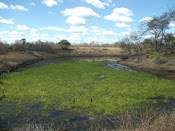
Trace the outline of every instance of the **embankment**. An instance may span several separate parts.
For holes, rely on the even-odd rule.
[[[165,62],[161,63],[154,61],[154,59],[150,58],[145,57],[147,56],[141,56],[138,60],[138,57],[133,57],[125,59],[121,59],[123,60],[119,61],[119,64],[122,64],[133,68],[138,70],[153,71],[153,70],[156,71],[160,71],[175,72],[175,55],[170,55],[172,56],[166,56],[165,58]]]
[[[3,75],[4,73],[8,73],[8,72],[34,63],[44,59],[47,59],[59,57],[94,57],[115,56],[122,56],[122,49],[118,47],[76,47],[72,46],[69,50],[57,50],[57,52],[51,54],[47,53],[39,52],[32,51],[34,52],[28,51],[4,51],[0,53],[0,75]]]

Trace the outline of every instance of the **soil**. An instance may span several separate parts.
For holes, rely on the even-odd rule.
[[[134,57],[126,59],[124,59],[120,61],[119,60],[119,64],[121,64],[131,67],[135,69],[137,68],[139,71],[139,69],[144,70],[149,70],[147,71],[151,70],[160,71],[175,72],[175,54],[168,56],[166,56],[166,62],[159,64],[161,63],[156,63],[153,59],[149,58],[148,58],[145,56],[141,56],[139,60],[138,61],[138,57]]]
[[[120,64],[125,65],[137,70],[147,70],[162,71],[175,72],[175,54],[168,56],[166,56],[166,62],[161,64],[157,63],[152,59],[145,56],[141,56],[139,61],[137,57],[131,57],[127,58],[124,52],[121,48],[117,47],[82,47],[72,46],[67,50],[58,50],[56,53],[52,54],[40,52],[35,52],[37,51],[31,52],[11,51],[4,51],[0,53],[0,76],[4,71],[7,72],[13,70],[14,70],[23,66],[29,65],[41,60],[46,59],[61,57],[117,57],[122,59],[117,62]]]
[[[2,75],[4,73],[8,73],[8,72],[19,68],[27,65],[32,64],[38,61],[45,59],[55,58],[60,57],[95,57],[100,56],[98,57],[109,56],[122,56],[122,49],[118,47],[79,47],[73,46],[66,50],[59,50],[55,53],[51,54],[43,52],[39,52],[33,51],[34,52],[26,51],[1,51],[0,54],[0,75]]]

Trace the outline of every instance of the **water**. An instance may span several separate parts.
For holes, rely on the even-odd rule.
[[[49,117],[44,118],[40,118],[41,112],[43,112],[42,105],[35,105],[31,106],[25,106],[26,110],[22,115],[12,116],[10,118],[10,115],[7,122],[3,123],[7,120],[1,120],[0,118],[0,127],[1,125],[1,124],[6,127],[6,126],[16,123],[18,126],[24,123],[20,121],[23,120],[27,119],[35,121],[40,121],[40,119],[45,122],[47,121],[48,122],[52,121],[54,119],[62,121],[65,123],[74,124],[72,123],[79,122],[84,122],[93,121],[97,119],[96,117],[90,117],[78,115],[75,115],[67,111],[60,111],[52,110],[44,112],[49,115],[47,116]],[[98,61],[106,61],[104,67],[105,68],[111,68],[116,70],[120,70],[136,72],[137,71],[144,72],[148,72],[152,74],[154,74],[161,78],[175,79],[175,73],[173,72],[159,72],[144,70],[139,70],[130,68],[130,67],[119,64],[116,62],[120,59],[119,58],[113,57],[98,57],[94,58],[80,57],[66,57],[64,58],[59,58],[44,60],[25,67],[20,69],[16,70],[18,72],[47,65],[57,64],[58,63],[64,61],[85,61],[89,62]],[[162,98],[160,99],[152,98],[153,100],[164,101],[162,100],[167,100],[171,105],[175,105],[175,99],[173,98]],[[9,103],[8,112],[9,112],[14,109],[14,105]],[[105,76],[106,75],[100,74],[99,75],[95,77],[99,77],[104,80]],[[34,116],[31,114],[29,113],[33,111],[38,113],[38,115]],[[14,119],[9,119],[12,117]]]
[[[115,61],[109,61],[109,62],[106,67],[111,68],[116,70],[120,70],[129,71],[136,72],[136,71],[132,69],[127,66],[119,64]]]

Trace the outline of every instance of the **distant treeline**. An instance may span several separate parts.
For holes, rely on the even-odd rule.
[[[79,44],[71,45],[71,43],[66,40],[61,40],[61,41],[57,43],[51,42],[44,42],[40,40],[39,40],[35,42],[26,42],[26,39],[24,38],[20,40],[16,40],[15,43],[11,44],[8,44],[4,42],[0,41],[0,51],[10,50],[15,51],[37,51],[50,53],[54,53],[60,50],[65,50],[69,49],[70,46],[75,47],[110,47],[119,46],[118,42],[117,45],[116,43],[112,44],[97,44],[94,42],[88,43],[90,44],[86,43],[83,43]]]

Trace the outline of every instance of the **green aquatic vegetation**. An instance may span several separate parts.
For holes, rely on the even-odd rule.
[[[53,65],[49,65],[21,72],[15,72],[7,74],[0,78],[0,80],[5,84],[1,87],[5,89],[5,97],[1,103],[16,103],[18,112],[22,112],[24,110],[24,105],[28,105],[29,107],[33,105],[40,105],[43,107],[39,110],[67,110],[71,112],[92,116],[95,115],[110,115],[123,112],[131,109],[137,109],[145,104],[155,103],[157,102],[148,98],[163,97],[167,98],[171,97],[175,97],[175,81],[173,80],[160,79],[150,74],[138,72],[121,71],[107,68],[103,68],[101,65],[105,62],[62,62]],[[49,114],[43,114],[43,117],[45,117]],[[106,77],[97,77],[103,75]]]

